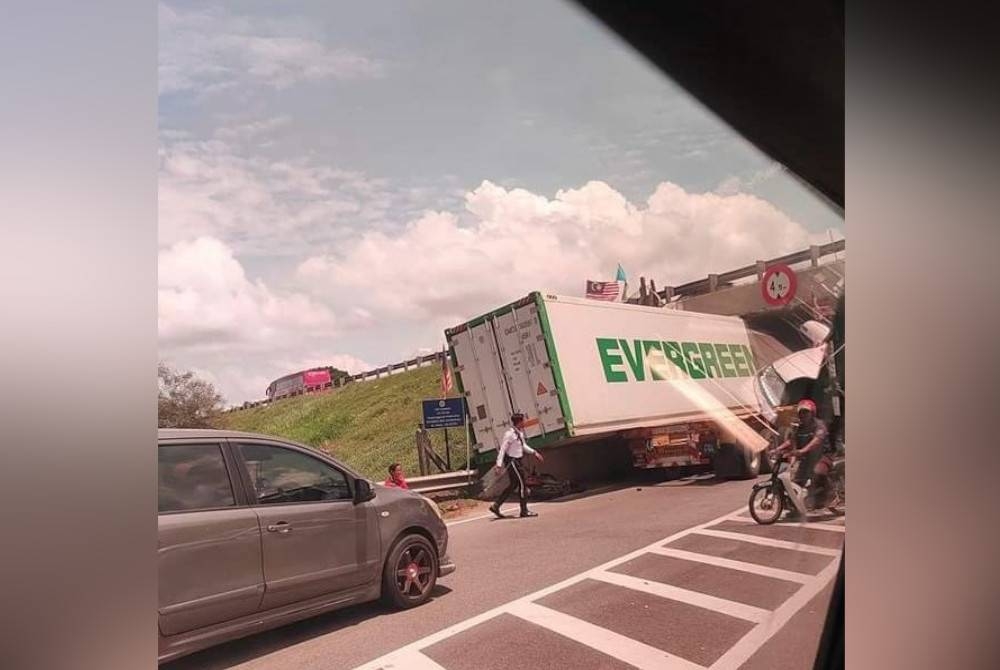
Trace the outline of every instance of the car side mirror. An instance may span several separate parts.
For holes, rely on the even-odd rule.
[[[376,494],[371,485],[366,479],[355,479],[355,488],[354,503],[359,504],[370,501],[376,497]]]

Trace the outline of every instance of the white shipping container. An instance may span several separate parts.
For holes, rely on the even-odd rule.
[[[742,418],[760,412],[753,384],[755,367],[747,329],[742,319],[534,293],[517,302],[446,331],[453,354],[459,386],[466,395],[478,452],[496,449],[514,410],[526,414],[528,439],[537,446],[574,438],[714,419],[721,413]]]

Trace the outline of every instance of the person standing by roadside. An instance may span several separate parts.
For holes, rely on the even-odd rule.
[[[384,485],[388,487],[393,487],[405,489],[409,488],[405,479],[403,471],[399,463],[394,463],[389,466],[389,478],[385,481]]]
[[[525,453],[535,456],[540,462],[545,461],[541,454],[527,445],[527,440],[524,430],[524,415],[520,413],[514,413],[511,418],[513,426],[504,435],[499,448],[495,468],[498,473],[506,469],[509,479],[509,484],[489,509],[498,518],[507,518],[501,513],[500,508],[511,494],[516,490],[519,496],[520,508],[520,517],[534,517],[538,514],[527,509],[527,489],[522,461]]]

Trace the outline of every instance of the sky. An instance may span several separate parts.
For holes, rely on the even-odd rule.
[[[308,367],[328,364],[354,373],[442,348],[443,330],[536,290],[580,296],[587,280],[612,280],[620,262],[635,287],[641,274],[665,287],[845,236],[842,216],[578,8],[560,0],[499,3],[485,1],[243,2],[168,2],[159,4],[159,200],[158,317],[160,358],[215,383],[229,405],[260,399],[271,379]]]

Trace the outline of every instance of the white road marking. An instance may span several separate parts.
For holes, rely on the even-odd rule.
[[[506,612],[519,603],[529,603],[587,579],[590,575],[601,572],[633,559],[665,543],[670,542],[685,536],[696,530],[719,523],[731,517],[735,512],[730,512],[717,518],[678,532],[668,537],[641,548],[559,582],[510,602],[499,606],[446,628],[431,635],[404,646],[397,650],[363,665],[357,666],[356,670],[384,670],[389,662],[397,664],[391,667],[401,668],[396,659],[402,654],[407,654],[413,651],[419,651],[456,634],[460,633]],[[744,510],[741,505],[737,512]]]
[[[592,575],[590,578],[652,595],[681,602],[701,608],[718,612],[754,623],[761,623],[771,614],[768,610],[690,590],[658,582],[612,572],[603,572]]]
[[[509,613],[636,667],[642,670],[704,670],[701,666],[646,644],[577,618],[534,603],[520,602],[508,608]]]
[[[769,547],[785,549],[834,557],[839,556],[840,550],[827,548],[801,543],[761,537],[742,533],[701,528],[693,532],[695,534],[716,537],[722,539],[735,540]]]
[[[813,597],[829,584],[837,570],[838,562],[833,561],[815,576],[696,553],[662,546],[688,535],[699,534],[752,543],[759,545],[836,557],[841,551],[743,534],[708,529],[721,522],[733,519],[746,509],[742,506],[738,510],[684,530],[537,591],[499,606],[434,633],[360,666],[355,670],[406,670],[410,668],[438,670],[435,666],[417,665],[418,661],[434,663],[420,651],[502,614],[512,614],[565,636],[575,641],[610,654],[640,668],[680,668],[698,670],[701,666],[606,629],[544,607],[533,602],[587,579],[617,580],[607,576],[610,569],[645,554],[652,553],[705,563],[789,581],[804,585],[778,609],[763,616],[751,611],[759,609],[696,593],[703,604],[714,598],[716,605],[731,609],[738,605],[742,615],[724,612],[744,619],[749,616],[759,623],[713,665],[712,670],[736,670]],[[664,584],[663,595],[674,599],[693,598],[692,592]],[[640,589],[653,593],[647,583]],[[636,585],[630,582],[628,588]]]
[[[752,629],[711,666],[711,670],[736,670],[741,666],[774,635],[802,608],[828,585],[836,575],[840,561],[833,561],[816,576],[816,578],[802,588],[772,613],[770,619]]]
[[[492,513],[485,514],[456,521],[446,523],[446,527],[450,527],[486,518],[495,518]],[[515,511],[519,508],[515,504],[506,508],[501,508],[501,513],[507,513]]]
[[[768,577],[801,584],[809,583],[815,579],[813,575],[760,565],[756,564],[677,549],[660,547],[649,550],[653,553],[689,561],[693,561]]]
[[[833,521],[827,522],[814,521],[816,522],[780,522],[772,526],[776,528],[789,527],[824,530],[843,533],[846,532],[846,527],[841,524],[837,524]],[[751,524],[757,524],[751,517],[739,515],[730,520],[737,522]]]

